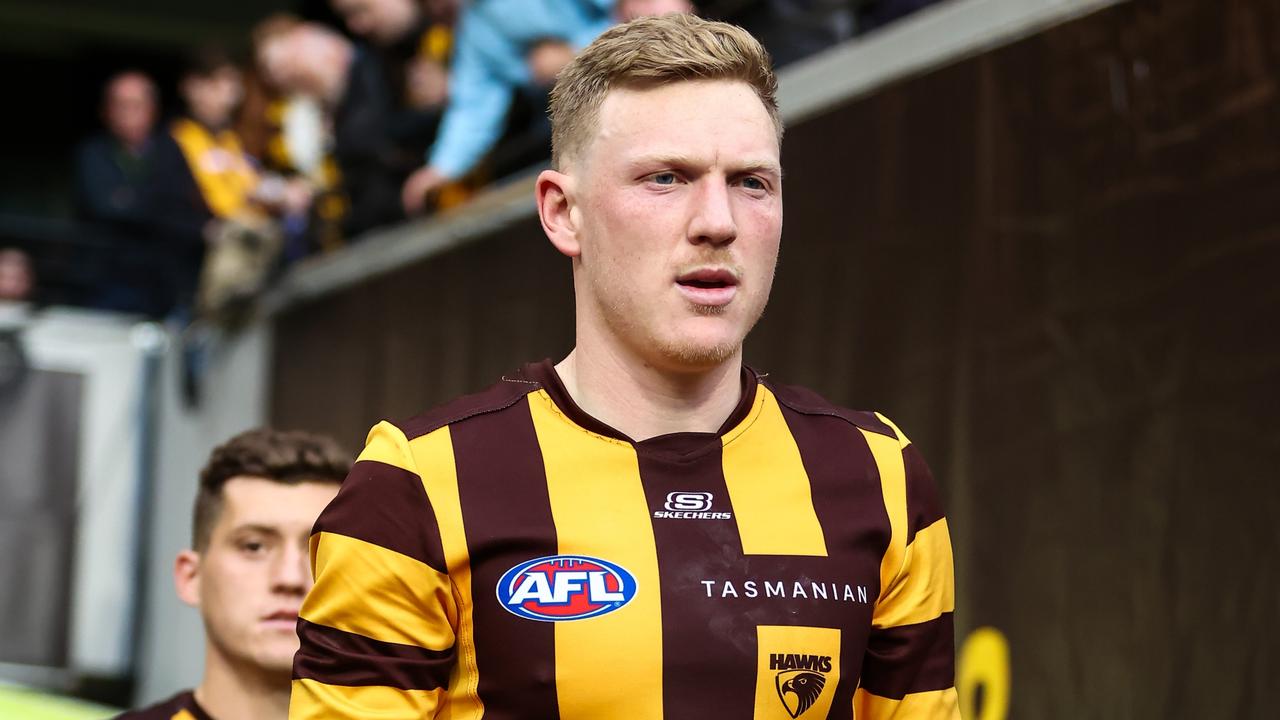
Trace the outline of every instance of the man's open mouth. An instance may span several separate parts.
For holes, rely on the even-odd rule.
[[[678,284],[694,288],[721,288],[738,285],[737,278],[730,270],[719,268],[710,268],[692,271],[679,276],[676,280]]]
[[[682,274],[676,278],[676,284],[686,299],[696,305],[709,306],[725,306],[734,299],[738,282],[738,276],[729,269],[712,267],[693,270]]]

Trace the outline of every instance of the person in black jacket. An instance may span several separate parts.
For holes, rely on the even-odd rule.
[[[447,101],[449,80],[448,69],[457,3],[430,11],[416,0],[330,0],[330,5],[343,19],[349,31],[358,38],[358,51],[371,53],[382,75],[382,81],[391,101],[391,112],[388,129],[397,152],[401,175],[405,176],[417,168],[434,139],[441,114]]]
[[[301,22],[294,25],[282,25],[275,33],[259,38],[258,51],[259,66],[269,83],[283,92],[304,94],[316,98],[333,118],[333,154],[341,176],[341,185],[350,207],[343,222],[344,237],[351,239],[372,228],[401,221],[405,217],[399,202],[399,188],[405,170],[392,134],[394,103],[378,58],[333,30],[315,23]]]
[[[105,129],[82,144],[77,155],[76,197],[79,214],[87,220],[129,224],[136,224],[146,216],[146,187],[161,145],[154,133],[157,114],[156,88],[151,79],[141,72],[132,70],[119,73],[109,79],[103,93],[102,116]]]
[[[82,300],[91,307],[163,317],[176,302],[168,251],[177,243],[185,245],[200,241],[198,233],[172,217],[167,208],[174,206],[174,195],[183,193],[185,172],[179,150],[167,134],[156,132],[158,105],[156,86],[149,76],[135,69],[111,75],[104,88],[102,110],[104,130],[83,142],[77,150],[74,201],[78,217],[87,224],[85,236],[91,241],[84,257],[89,295]]]

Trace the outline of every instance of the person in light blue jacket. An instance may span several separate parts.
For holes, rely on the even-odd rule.
[[[435,142],[428,155],[427,164],[409,176],[402,191],[406,212],[421,212],[427,193],[450,180],[457,179],[473,168],[499,139],[515,90],[534,86],[537,79],[531,65],[530,52],[536,48],[559,47],[570,51],[564,62],[615,22],[613,13],[615,0],[472,0],[462,11],[457,31],[452,70],[450,99]]]

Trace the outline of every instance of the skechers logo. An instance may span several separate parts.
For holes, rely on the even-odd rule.
[[[708,492],[695,492],[679,491],[669,493],[664,504],[665,510],[655,511],[652,516],[656,519],[704,519],[725,520],[733,518],[730,512],[711,512],[713,505],[713,494]]]
[[[832,670],[832,656],[771,653],[770,658],[770,670],[780,670],[775,677],[775,684],[779,699],[791,718],[797,718],[811,708],[821,695],[826,683],[826,674]]]
[[[664,506],[668,511],[707,511],[712,507],[713,495],[708,492],[673,492],[668,494]]]
[[[499,603],[512,614],[528,619],[551,622],[579,620],[610,613],[624,606],[636,596],[637,584],[633,575],[623,567],[601,559],[578,555],[558,555],[533,559],[509,569],[499,580],[496,590]]]

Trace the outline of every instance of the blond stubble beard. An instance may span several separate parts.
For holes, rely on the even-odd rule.
[[[604,323],[614,336],[630,346],[632,342],[650,343],[646,346],[630,348],[642,356],[655,354],[680,368],[699,369],[714,367],[732,358],[740,349],[747,336],[762,316],[768,299],[768,295],[749,319],[740,336],[733,341],[711,344],[699,344],[692,341],[680,342],[680,338],[665,338],[659,334],[648,334],[642,325],[636,324],[626,306],[611,295],[597,292],[599,313]],[[704,317],[715,317],[725,315],[730,306],[708,306],[689,303],[696,313]]]

